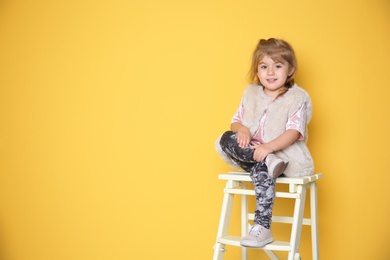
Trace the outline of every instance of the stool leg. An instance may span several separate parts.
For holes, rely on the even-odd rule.
[[[274,252],[269,250],[264,250],[264,251],[268,256],[271,260],[279,260],[279,258],[274,254],[276,253],[272,253]]]
[[[246,236],[249,231],[248,228],[248,200],[247,195],[243,195],[245,194],[241,195],[241,234],[242,236]],[[248,260],[247,249],[246,247],[242,247],[242,260]],[[247,187],[247,185],[243,183],[242,185],[242,189],[246,189]]]
[[[213,260],[223,260],[224,257],[225,247],[227,245],[219,243],[218,239],[227,235],[228,233],[228,229],[232,210],[234,195],[225,192],[223,200],[221,214],[218,228],[217,237],[216,243],[214,247],[214,251]],[[227,181],[226,185],[226,189],[232,186],[234,184],[230,181]]]
[[[311,219],[311,226],[312,246],[312,254],[313,260],[319,260],[319,248],[318,227],[318,205],[317,190],[317,186],[316,182],[312,182],[310,185],[310,199]]]
[[[300,198],[297,198],[295,202],[294,213],[290,243],[292,248],[288,255],[288,260],[294,260],[299,250],[299,249],[302,227],[303,220],[304,206],[306,195],[306,190],[307,188],[302,185],[298,185],[297,189],[297,193],[300,194]]]

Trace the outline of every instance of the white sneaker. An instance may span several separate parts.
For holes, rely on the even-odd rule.
[[[273,242],[273,237],[270,229],[266,229],[266,228],[258,224],[255,224],[251,229],[248,235],[245,236],[240,242],[241,246],[248,247],[262,247],[267,244]]]
[[[280,176],[285,170],[288,164],[288,162],[284,161],[275,155],[273,154],[268,154],[265,161],[266,164],[268,169],[268,173],[271,177],[276,178]]]

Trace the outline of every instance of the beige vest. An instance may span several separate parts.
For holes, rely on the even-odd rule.
[[[267,118],[264,127],[264,141],[267,142],[271,141],[286,131],[286,124],[290,116],[299,109],[304,102],[307,108],[306,121],[308,125],[311,118],[312,112],[312,106],[310,98],[306,91],[296,85],[291,88],[281,97],[270,103],[270,98],[264,92],[262,86],[255,85],[251,85],[244,91],[243,102],[245,113],[243,123],[250,131],[253,137],[258,128],[260,120],[267,108]],[[290,177],[295,177],[309,175],[313,174],[314,168],[312,157],[306,145],[308,134],[306,127],[305,140],[298,140],[286,149],[276,152],[274,154],[289,162],[288,166],[285,171],[285,174]],[[221,149],[218,138],[216,145],[216,149],[223,159],[231,166],[235,168],[238,167]]]

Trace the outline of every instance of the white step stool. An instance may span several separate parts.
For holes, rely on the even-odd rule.
[[[289,216],[272,216],[272,223],[287,223],[292,224],[290,242],[275,241],[260,248],[273,260],[278,260],[277,256],[272,251],[288,251],[288,260],[300,260],[299,248],[301,235],[302,225],[311,225],[312,249],[312,260],[319,260],[318,222],[317,189],[316,181],[322,178],[323,174],[319,173],[310,176],[300,177],[280,177],[276,179],[276,183],[289,184],[289,192],[275,192],[275,197],[295,199],[295,204],[293,217]],[[213,260],[223,260],[226,249],[226,245],[236,246],[240,246],[241,236],[229,236],[228,231],[233,204],[234,194],[241,194],[241,228],[242,236],[245,236],[249,231],[249,225],[248,220],[253,219],[253,214],[248,214],[248,204],[247,195],[255,195],[254,189],[248,189],[247,184],[252,182],[248,172],[240,171],[219,175],[219,179],[227,181],[224,191],[224,195],[220,219],[214,253]],[[303,218],[304,207],[307,189],[310,189],[310,218]],[[247,248],[242,247],[242,260],[248,260]]]

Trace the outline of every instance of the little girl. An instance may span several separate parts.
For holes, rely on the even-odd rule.
[[[306,91],[294,84],[294,76],[297,66],[294,50],[285,40],[272,38],[260,40],[253,54],[250,75],[251,84],[245,90],[237,111],[232,119],[231,130],[224,133],[218,140],[216,144],[217,150],[223,159],[230,165],[234,167],[240,167],[249,173],[253,183],[256,196],[256,206],[254,224],[249,233],[241,241],[241,246],[254,247],[261,247],[273,241],[273,236],[271,230],[271,222],[275,193],[275,179],[283,173],[289,177],[311,175],[314,169],[312,157],[306,145],[307,137],[307,125],[311,119],[312,107],[310,98]]]

